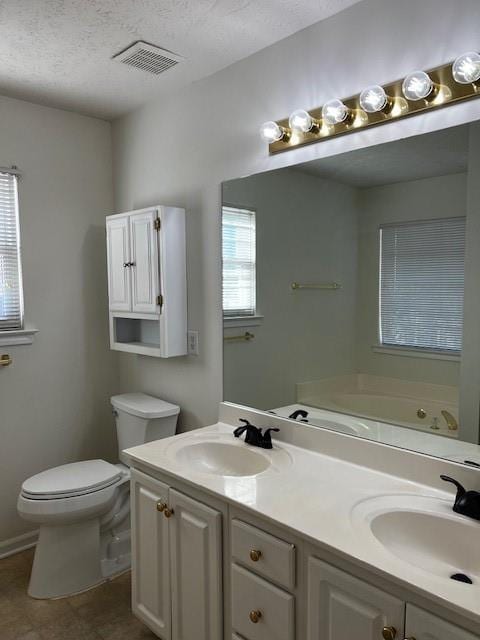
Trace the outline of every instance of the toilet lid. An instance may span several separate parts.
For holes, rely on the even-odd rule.
[[[25,481],[22,486],[22,494],[26,497],[34,499],[50,499],[82,495],[100,490],[118,481],[122,477],[121,469],[103,460],[90,460],[67,464],[49,469],[33,476]]]

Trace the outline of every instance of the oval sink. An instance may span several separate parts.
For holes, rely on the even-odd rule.
[[[221,442],[200,442],[185,445],[176,452],[176,459],[190,468],[200,472],[225,476],[250,476],[259,474],[269,468],[271,463],[268,457],[244,446]]]
[[[474,584],[480,585],[480,552],[478,542],[480,534],[480,522],[455,514],[452,510],[453,500],[444,500],[425,496],[404,495],[400,496],[384,496],[370,499],[356,505],[352,512],[352,520],[357,530],[370,537],[396,558],[426,572],[448,579],[455,574],[466,574]]]

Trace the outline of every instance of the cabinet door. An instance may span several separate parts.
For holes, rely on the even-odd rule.
[[[413,640],[478,640],[478,636],[470,633],[427,612],[412,605],[407,604],[406,625],[406,638]]]
[[[131,295],[130,268],[125,266],[129,261],[130,250],[129,243],[129,221],[127,216],[119,218],[109,219],[106,224],[107,238],[107,257],[108,281],[109,309],[113,311],[131,311]]]
[[[168,486],[141,473],[133,470],[131,484],[132,542],[132,611],[163,640],[171,640],[171,602],[168,537],[168,519],[158,510],[157,505],[168,502]]]
[[[172,593],[172,636],[173,640],[223,640],[222,601],[222,555],[221,514],[217,511],[174,490],[170,490],[169,504],[174,513],[170,520],[170,542]]]
[[[357,640],[381,640],[383,627],[393,627],[396,633],[395,637],[403,640],[405,607],[403,602],[366,583],[311,556],[308,566],[308,640],[346,640],[350,638]]]
[[[157,297],[159,293],[159,269],[157,232],[155,228],[156,210],[152,210],[130,216],[130,233],[131,251],[132,297],[132,311],[138,313],[157,313],[161,310],[157,303]]]

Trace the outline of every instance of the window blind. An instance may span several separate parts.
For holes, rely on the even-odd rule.
[[[23,301],[20,254],[17,181],[17,176],[12,174],[0,172],[0,331],[23,328]]]
[[[403,346],[442,351],[461,352],[462,344],[465,245],[465,218],[459,217],[381,226],[380,231],[380,342],[385,345]]]
[[[255,315],[256,303],[256,261],[255,212],[250,210],[223,206],[222,211],[222,242],[223,264],[223,306],[224,316],[240,316]]]

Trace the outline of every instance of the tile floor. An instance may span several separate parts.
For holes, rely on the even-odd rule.
[[[45,601],[29,598],[27,591],[30,570],[33,557],[33,550],[28,551],[0,560],[0,640],[135,640],[156,639],[155,635],[151,632],[132,615],[130,605],[130,574],[128,573],[87,592],[64,599]]]

